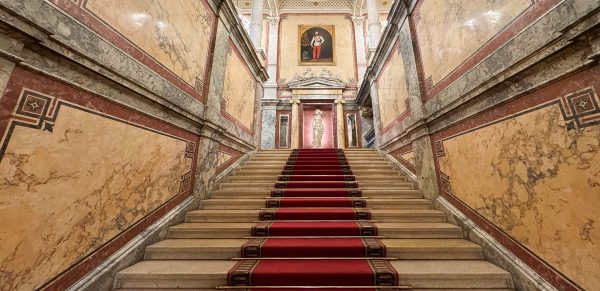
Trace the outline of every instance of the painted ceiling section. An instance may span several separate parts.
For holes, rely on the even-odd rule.
[[[366,0],[264,0],[264,14],[275,15],[282,13],[315,12],[333,12],[350,13],[354,15],[361,15],[366,13]],[[253,0],[234,0],[233,2],[240,13],[250,12]],[[388,12],[394,0],[377,0],[379,9],[383,12]]]

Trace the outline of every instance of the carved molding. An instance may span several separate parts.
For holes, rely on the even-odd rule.
[[[297,88],[300,86],[306,86],[311,83],[320,83],[328,87],[335,87],[333,88],[341,87],[345,87],[346,83],[342,81],[340,76],[333,73],[326,68],[322,68],[322,70],[317,75],[311,68],[307,68],[304,72],[300,74],[296,73],[292,80],[288,84],[287,82],[287,87],[293,88]]]
[[[352,16],[351,19],[355,26],[363,26],[366,18],[363,16]]]
[[[270,26],[278,26],[280,21],[280,17],[266,17],[267,20]]]

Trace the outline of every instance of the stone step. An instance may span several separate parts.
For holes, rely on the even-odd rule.
[[[125,288],[139,290],[143,288],[153,289],[176,288],[187,288],[197,290],[213,290],[217,286],[222,286],[227,285],[227,277],[228,271],[238,262],[231,260],[150,260],[140,262],[119,272],[115,278],[114,289]]]
[[[401,259],[416,260],[434,259],[437,260],[473,260],[482,259],[483,255],[481,247],[471,242],[461,239],[380,239],[386,247],[387,256]],[[224,260],[239,257],[242,245],[248,241],[245,239],[168,239],[146,247],[145,260],[197,260],[202,259],[206,260],[215,259],[220,259]]]
[[[362,165],[366,164],[371,165],[375,164],[378,165],[380,164],[391,165],[391,163],[387,161],[382,159],[380,160],[376,159],[372,159],[368,158],[369,159],[348,159],[348,162],[351,166],[356,165]]]
[[[224,181],[228,182],[236,182],[240,183],[251,182],[266,182],[275,183],[276,180],[277,182],[277,176],[240,176],[237,175],[229,177]]]
[[[399,223],[377,222],[378,234],[390,238],[463,238],[462,230],[457,226],[446,223]],[[183,223],[169,228],[169,234],[171,238],[241,238],[249,236],[251,228],[256,223]]]
[[[238,239],[169,239],[161,241],[147,247],[145,253],[145,260],[197,260],[202,259],[206,260],[219,259],[229,259],[240,256],[241,246],[247,242],[247,239],[240,238]]]
[[[269,189],[275,189],[275,181],[265,182],[256,181],[250,182],[239,182],[225,182],[220,184],[220,189],[242,189],[246,188]],[[357,185],[363,189],[387,189],[391,188],[398,189],[413,189],[413,184],[404,182],[362,182]],[[318,185],[318,182],[314,184]]]
[[[264,198],[256,198],[254,199],[208,199],[200,202],[200,209],[220,209],[224,210],[235,209],[257,209],[265,206],[265,202]],[[431,209],[432,205],[431,201],[426,199],[378,199],[366,198],[367,203],[367,207],[374,209]]]
[[[355,166],[370,165],[371,163],[379,165],[383,165],[392,167],[393,165],[394,164],[390,162],[385,160],[380,160],[368,159],[364,161],[362,161],[348,160],[348,164]]]
[[[280,156],[282,157],[254,157],[250,159],[246,162],[246,164],[251,163],[281,163],[285,164],[288,160],[289,157],[285,156]]]
[[[266,155],[253,155],[248,161],[248,162],[255,161],[264,161],[269,162],[267,161],[280,162],[284,162],[288,160],[289,156],[290,155],[278,155],[274,156]]]
[[[369,182],[378,183],[385,183],[396,182],[405,183],[409,179],[405,176],[400,176],[382,177],[374,175],[361,175],[359,181],[358,177],[354,177],[358,183],[365,183]],[[277,175],[273,176],[250,176],[248,175],[240,176],[232,176],[227,179],[227,181],[232,182],[247,182],[251,181],[256,182],[272,182],[274,183],[277,179]]]
[[[483,251],[479,245],[464,239],[380,239],[386,247],[387,256],[405,260],[428,260],[432,259],[439,260],[480,260],[484,258]]]
[[[371,219],[375,221],[384,222],[445,222],[445,215],[443,212],[436,210],[416,210],[394,209],[371,209]],[[250,222],[257,221],[261,210],[255,209],[239,210],[205,209],[189,211],[186,216],[186,222]],[[287,209],[294,209],[292,208],[284,208]],[[325,208],[317,208],[320,209],[327,209]]]
[[[283,163],[287,162],[287,161],[289,157],[287,156],[268,157],[266,156],[255,156],[251,158],[247,163],[259,161],[257,162],[279,162]]]
[[[392,266],[399,272],[400,285],[411,285],[414,289],[425,288],[437,288],[441,289],[454,288],[485,288],[489,289],[500,288],[504,288],[509,289],[513,288],[512,278],[510,273],[488,262],[481,260],[463,260],[459,261],[449,260],[400,260],[391,262]]]
[[[356,170],[388,170],[392,171],[394,170],[392,165],[388,163],[374,163],[370,164],[366,163],[364,164],[351,164],[350,167],[353,171]],[[249,163],[242,167],[241,171],[270,169],[283,170],[285,165],[283,164],[261,163],[253,163],[251,164]],[[322,167],[315,167],[311,169],[319,170]]]
[[[358,176],[358,175],[386,177],[395,176],[407,176],[389,166],[389,168],[375,169],[366,169],[368,168],[360,169],[352,169],[353,174]],[[243,168],[234,174],[241,176],[258,176],[256,175],[269,176],[274,177],[278,175],[282,172],[283,168],[278,169],[274,168],[273,169],[251,168]]]
[[[482,260],[397,260],[390,263],[399,272],[400,285],[409,285],[416,289],[445,289],[470,288],[493,289],[500,288],[509,289],[513,288],[510,274],[500,268]],[[123,270],[116,275],[114,288],[186,288],[199,290],[206,289],[213,289],[217,286],[226,286],[228,271],[238,262],[233,260],[150,260],[141,262]]]
[[[271,167],[279,166],[283,167],[288,161],[287,159],[283,160],[260,160],[252,159],[244,164],[244,167],[259,166],[273,166]],[[389,165],[393,165],[385,160],[377,160],[366,159],[362,160],[352,160],[347,162],[351,167],[355,166],[372,165],[380,165],[384,166]]]
[[[267,189],[245,188],[241,188],[239,189],[230,189],[216,190],[211,192],[211,197],[218,199],[231,198],[235,199],[254,198],[258,199],[267,197],[271,197],[271,191]],[[359,188],[362,192],[362,196],[372,198],[398,198],[411,199],[422,198],[421,190],[407,189],[377,189]],[[308,188],[303,190],[311,191]],[[331,188],[326,190],[334,189],[336,188]]]
[[[285,154],[289,155],[293,151],[289,150],[273,150],[265,151],[262,150],[255,152],[255,155],[270,155]]]
[[[372,169],[368,168],[352,168],[352,171],[355,176],[361,176],[365,175],[365,176],[369,175],[374,176],[372,175],[381,176],[406,176],[406,175],[392,168],[392,165],[387,168]]]
[[[346,159],[351,160],[355,160],[359,159],[364,160],[370,159],[375,160],[384,160],[381,155],[377,154],[346,154],[345,157]]]
[[[347,156],[346,159],[349,163],[364,162],[370,161],[375,162],[383,162],[390,163],[389,161],[379,156],[367,157],[360,156],[358,157]]]

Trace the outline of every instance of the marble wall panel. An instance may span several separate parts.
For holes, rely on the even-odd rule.
[[[295,75],[301,75],[307,72],[317,75],[324,69],[328,70],[333,76],[350,85],[356,85],[357,75],[356,55],[355,51],[354,30],[351,19],[348,15],[342,14],[290,14],[283,15],[280,24],[278,72],[278,83],[286,83],[294,79]],[[335,65],[300,65],[298,57],[299,40],[298,31],[299,25],[333,25],[335,28]]]
[[[413,151],[409,151],[404,153],[398,154],[398,158],[399,157],[406,161],[410,164],[414,166],[414,153]]]
[[[381,120],[382,132],[384,133],[395,125],[399,123],[401,119],[407,116],[409,112],[409,107],[407,106],[408,90],[403,57],[400,51],[399,40],[393,48],[376,81],[377,95],[379,99],[379,115]]]
[[[509,26],[527,10],[535,6],[533,0],[516,0],[512,1],[498,0],[421,0],[417,5],[413,18],[425,85],[428,92],[452,73],[476,52]],[[483,56],[479,56],[474,62],[479,62]],[[520,26],[511,32],[516,33]],[[540,2],[550,2],[545,0]]]
[[[0,222],[3,226],[0,238],[0,290],[30,290],[45,286],[51,289],[63,289],[73,283],[77,275],[86,273],[170,209],[191,195],[198,144],[198,136],[142,114],[20,68],[16,67],[0,101],[0,131],[2,135],[0,154]]]
[[[221,103],[221,111],[225,117],[236,124],[237,126],[250,134],[253,134],[256,92],[256,79],[250,70],[233,42],[229,41],[229,45],[225,48],[227,54],[222,98]]]
[[[261,149],[272,149],[277,148],[277,132],[279,127],[277,126],[278,122],[277,117],[277,112],[274,106],[266,106],[263,104],[261,104],[262,109],[261,124]]]
[[[92,0],[75,2],[70,0],[46,0],[76,19],[146,66],[160,74],[172,83],[198,99],[204,100],[208,82],[207,79],[210,67],[210,60],[216,24],[216,17],[206,0],[193,1],[177,0],[150,0],[146,1],[128,0]]]
[[[502,233],[496,233],[497,239],[502,242],[546,279],[558,286],[569,284],[564,280],[559,280],[560,275],[544,269],[545,262],[588,291],[600,288],[600,281],[596,270],[600,269],[600,231],[596,225],[600,219],[600,124],[600,85],[600,68],[596,66],[505,105],[465,121],[434,135],[434,148],[437,158],[439,185],[443,195],[458,199],[515,241],[517,245],[503,237]],[[546,262],[537,261],[528,251]]]
[[[242,152],[237,150],[222,144],[221,144],[218,149],[216,169],[216,175],[220,174],[242,157],[245,154]]]
[[[410,143],[407,145],[402,147],[391,152],[390,153],[391,156],[397,160],[404,166],[409,170],[414,173],[416,172],[415,163],[415,154]]]
[[[292,114],[292,110],[276,110],[275,115],[275,119],[273,124],[274,132],[274,142],[275,148],[281,149],[282,148],[291,148]],[[287,124],[282,124],[282,116],[287,117]],[[264,118],[264,112],[263,115]]]

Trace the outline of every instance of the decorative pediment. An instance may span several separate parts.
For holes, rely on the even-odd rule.
[[[346,87],[345,83],[333,81],[318,77],[314,77],[309,79],[297,81],[293,81],[287,84],[290,89],[342,89]]]
[[[307,68],[307,70],[300,74],[296,74],[292,80],[286,86],[291,89],[342,89],[346,87],[346,83],[344,83],[338,75],[335,75],[330,71],[323,67],[319,74],[314,73],[311,68]]]

